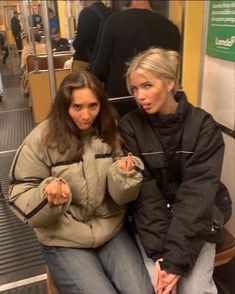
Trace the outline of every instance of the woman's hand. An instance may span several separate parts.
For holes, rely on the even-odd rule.
[[[133,170],[135,165],[133,160],[132,155],[131,153],[128,153],[127,159],[120,159],[117,161],[120,168],[124,171],[129,171]]]
[[[60,178],[52,182],[46,186],[45,191],[47,195],[48,203],[51,205],[61,205],[68,202],[70,200],[71,196],[71,192],[69,186],[64,182],[62,178]]]
[[[179,275],[169,273],[163,270],[162,271],[158,262],[163,260],[161,259],[155,262],[155,268],[154,279],[153,284],[155,292],[159,294],[177,294],[177,283],[181,276]]]

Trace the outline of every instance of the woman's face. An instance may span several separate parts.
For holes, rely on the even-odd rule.
[[[75,89],[72,93],[72,99],[68,112],[74,122],[80,130],[87,130],[91,127],[100,111],[100,102],[95,94],[88,88],[82,88],[80,89]]]
[[[163,81],[150,72],[147,72],[143,74],[134,71],[130,73],[129,79],[130,81],[130,86],[132,93],[136,100],[147,113],[153,114],[158,112],[162,114],[168,114],[169,110],[169,104],[172,99],[169,99],[170,95],[168,91],[172,89],[174,82],[170,80]]]

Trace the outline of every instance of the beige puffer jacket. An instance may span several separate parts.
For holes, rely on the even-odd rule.
[[[143,167],[142,163],[138,158],[134,157],[135,164],[137,168],[129,172],[125,172],[119,168],[112,156],[112,151],[110,147],[94,136],[85,138],[85,151],[82,157],[76,161],[70,162],[66,161],[65,157],[58,153],[55,149],[51,150],[41,144],[41,138],[47,126],[47,120],[34,129],[26,138],[17,152],[12,165],[10,173],[10,203],[13,211],[22,221],[31,225],[34,229],[40,242],[49,246],[62,246],[67,247],[90,248],[99,246],[111,238],[116,234],[123,224],[125,211],[125,204],[136,199],[138,195],[142,179],[142,175],[140,171]],[[52,207],[49,206],[44,190],[47,184],[59,177],[62,177],[68,184],[72,193],[72,198],[71,202],[66,204]]]

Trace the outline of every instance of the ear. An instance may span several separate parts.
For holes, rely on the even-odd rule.
[[[166,82],[166,84],[168,92],[171,92],[175,86],[175,81],[172,79],[167,79]]]

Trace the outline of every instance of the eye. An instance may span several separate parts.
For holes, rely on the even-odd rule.
[[[76,110],[81,110],[82,106],[81,108],[81,105],[77,104],[72,104],[72,108]]]
[[[148,89],[152,87],[152,84],[148,82],[149,83],[145,83],[143,86],[144,89]]]
[[[90,103],[89,107],[91,110],[95,110],[98,106],[99,104],[96,102],[91,104]]]

